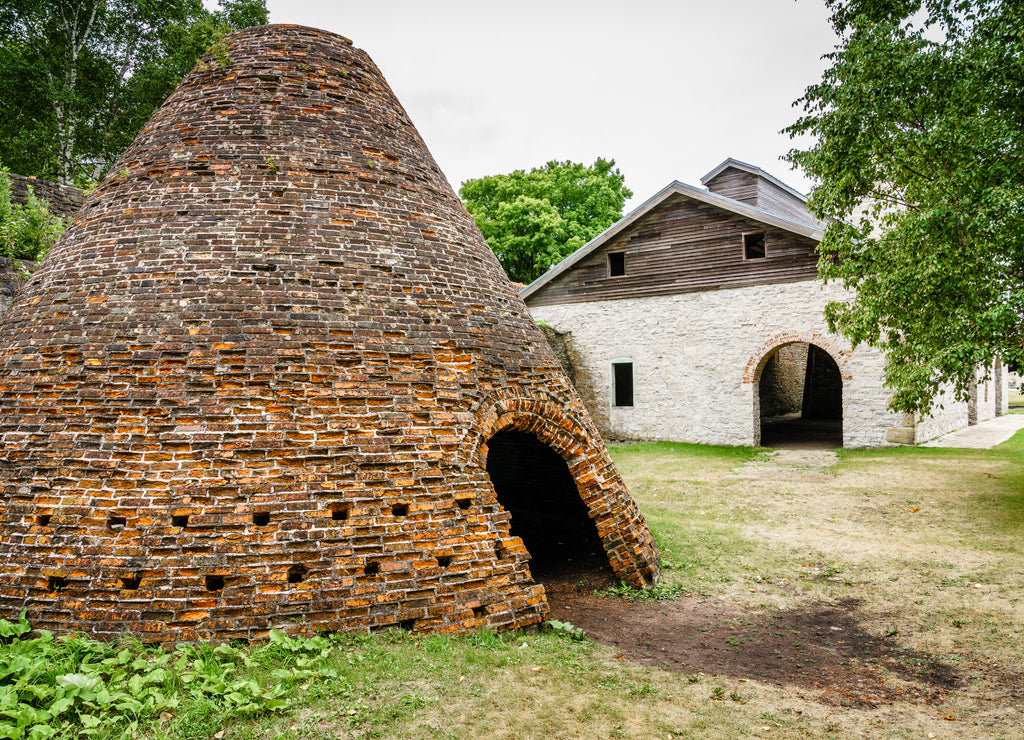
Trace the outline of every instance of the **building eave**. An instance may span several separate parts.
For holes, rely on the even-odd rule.
[[[582,247],[552,267],[540,277],[520,290],[520,296],[525,300],[565,272],[674,195],[680,195],[712,206],[743,217],[818,241],[822,240],[823,232],[813,226],[722,196],[674,180],[657,193]]]

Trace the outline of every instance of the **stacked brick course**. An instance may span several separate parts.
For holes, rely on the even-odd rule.
[[[564,458],[619,578],[638,586],[654,581],[658,565],[653,539],[576,395],[525,308],[372,61],[342,37],[303,27],[269,26],[227,36],[227,53],[205,57],[151,121],[93,194],[3,319],[0,382],[0,606],[10,615],[25,607],[36,626],[111,634],[130,628],[151,640],[258,638],[270,630],[363,630],[391,626],[446,632],[515,627],[540,621],[546,610],[543,588],[532,580],[523,542],[512,535],[486,471],[487,439],[503,429],[530,432]]]

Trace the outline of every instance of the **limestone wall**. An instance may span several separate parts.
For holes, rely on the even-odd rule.
[[[852,351],[846,340],[827,333],[822,313],[825,304],[846,294],[840,286],[805,281],[793,283],[644,298],[532,307],[533,316],[560,331],[571,331],[580,393],[603,434],[611,438],[657,439],[716,444],[754,444],[760,434],[755,414],[757,380],[766,357],[780,347],[799,341],[820,345],[836,359],[843,377],[843,433],[845,446],[881,446],[900,441],[913,442],[912,424],[906,440],[890,438],[905,427],[903,415],[887,411],[888,391],[882,386],[883,356],[868,346]],[[612,407],[609,397],[611,360],[630,359],[634,362],[634,407]]]
[[[954,430],[968,426],[968,402],[957,400],[951,386],[944,385],[934,403],[930,414],[925,416],[918,415],[914,437],[914,443],[921,443],[930,440]]]

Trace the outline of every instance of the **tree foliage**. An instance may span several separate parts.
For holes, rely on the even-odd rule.
[[[841,41],[821,82],[808,88],[800,101],[806,114],[787,130],[792,135],[811,133],[817,141],[809,149],[792,151],[788,157],[817,180],[809,205],[821,219],[832,219],[821,244],[820,270],[825,279],[838,279],[857,292],[851,302],[829,304],[826,314],[830,329],[880,348],[887,355],[886,383],[895,391],[890,406],[901,411],[929,411],[941,382],[951,382],[964,399],[978,369],[990,365],[997,356],[1018,365],[1024,357],[1024,94],[1024,3],[987,0],[827,0]]]
[[[49,213],[49,207],[45,200],[41,200],[36,197],[31,186],[26,189],[26,204],[22,205],[12,202],[11,181],[5,169],[0,168],[0,257],[24,260],[40,260],[60,236],[65,226],[63,219]]]
[[[528,284],[621,218],[625,201],[632,195],[614,161],[599,158],[590,166],[572,162],[550,161],[543,167],[469,180],[460,188],[460,196],[511,280]]]
[[[218,12],[207,11],[199,0],[0,0],[0,110],[0,158],[16,172],[66,183],[83,183],[98,179],[139,132],[147,120],[213,42],[228,31],[267,22],[265,0],[221,0]]]

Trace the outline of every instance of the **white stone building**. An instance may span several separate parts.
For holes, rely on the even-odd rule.
[[[536,320],[561,334],[568,345],[575,383],[601,432],[610,438],[755,445],[777,432],[776,422],[800,425],[847,448],[920,442],[1007,410],[1006,375],[997,364],[969,404],[944,396],[933,416],[921,419],[887,410],[889,392],[883,385],[884,357],[875,349],[862,346],[852,351],[848,340],[828,332],[822,313],[826,303],[846,296],[843,287],[818,281],[816,246],[823,233],[806,208],[803,196],[758,168],[729,158],[702,179],[705,189],[674,182],[521,292]]]

